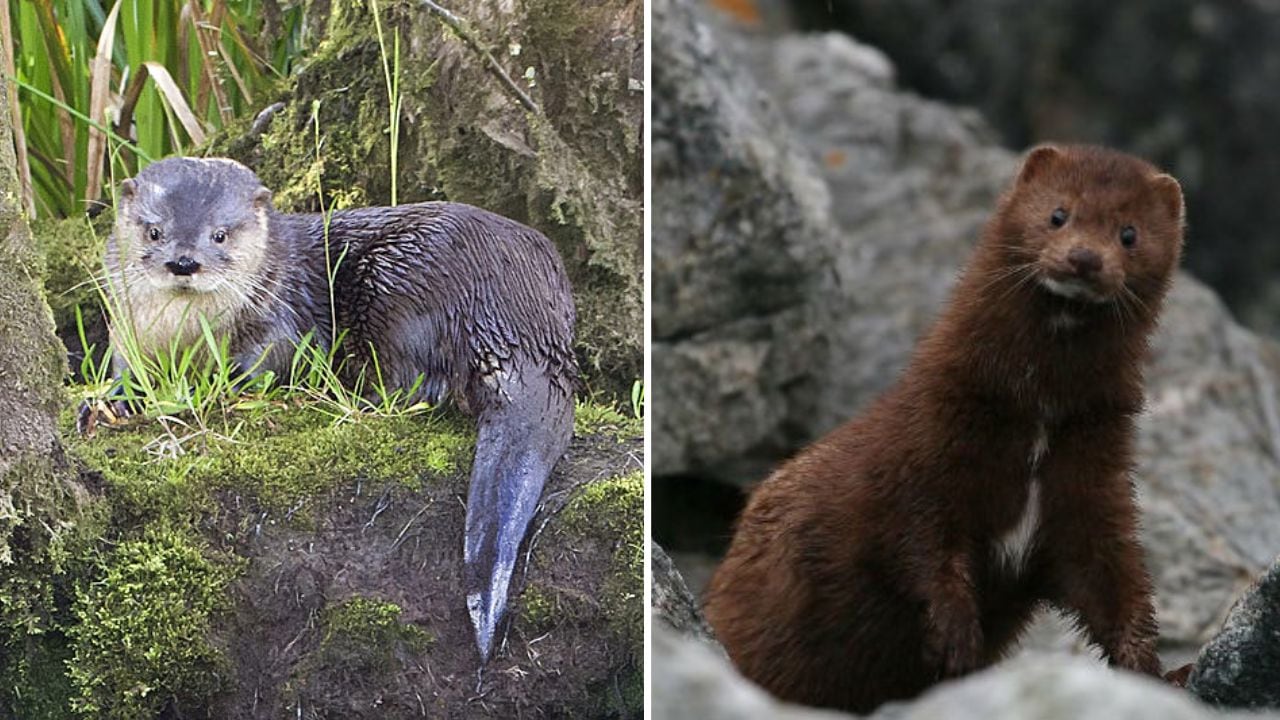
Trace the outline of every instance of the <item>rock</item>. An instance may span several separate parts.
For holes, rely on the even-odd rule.
[[[807,357],[819,351],[808,297],[824,284],[830,231],[826,190],[800,145],[782,131],[780,118],[751,78],[725,56],[726,50],[689,2],[658,0],[652,4],[653,24],[663,39],[653,46],[653,267],[653,378],[662,384],[662,410],[653,420],[655,472],[661,474],[733,460],[770,442],[789,414],[786,386],[806,373]],[[734,432],[730,434],[705,422],[712,407]]]
[[[739,676],[728,660],[705,643],[679,633],[667,624],[659,622],[652,625],[652,650],[655,660],[652,664],[651,716],[657,720],[739,720],[753,718],[776,718],[780,720],[830,720],[853,717],[843,713],[813,709],[779,703],[762,690]]]
[[[1149,678],[1112,670],[1080,658],[1047,655],[1020,658],[965,678],[937,686],[914,702],[885,705],[870,716],[876,720],[1015,720],[1031,717],[1056,720],[1124,717],[1128,720],[1207,720],[1230,717],[1246,718],[1275,717],[1280,715],[1225,715],[1199,704],[1179,690]],[[751,718],[784,718],[788,720],[813,720],[856,717],[845,713],[781,704],[737,675],[728,660],[703,643],[680,634],[663,623],[655,623],[653,631],[653,652],[660,660],[653,663],[652,717],[664,720],[709,720]]]
[[[655,292],[654,394],[669,399],[654,427],[654,481],[675,489],[692,476],[742,486],[760,479],[779,460],[850,416],[890,384],[905,364],[915,339],[936,313],[1017,161],[973,111],[952,108],[897,89],[884,55],[839,34],[769,36],[725,27],[695,3],[665,0],[655,4],[655,284],[666,268],[679,268],[703,308],[696,328],[687,320],[661,334],[663,317],[688,318],[676,280],[667,292]],[[1148,411],[1140,420],[1136,482],[1163,640],[1174,663],[1207,640],[1234,600],[1280,550],[1280,397],[1280,348],[1239,326],[1212,292],[1184,273],[1169,298],[1148,368]],[[733,259],[689,230],[738,206],[711,192],[696,196],[718,151],[736,172],[735,183],[752,190],[755,207],[808,207],[803,224],[767,225],[732,236]],[[794,258],[792,248],[803,248],[809,261],[789,266],[791,291],[771,312],[761,312],[740,299],[757,288],[752,279],[781,269],[760,247]],[[714,139],[680,153],[657,139],[695,133]],[[698,276],[730,269],[737,280],[729,287],[701,281]],[[756,160],[783,158],[803,179]],[[665,69],[697,66],[702,72],[663,79]],[[797,144],[808,157],[794,157]]]
[[[661,546],[655,542],[649,541],[652,584],[650,606],[653,617],[664,622],[680,633],[713,644],[717,644],[711,631],[700,611],[698,601],[689,590],[683,578]]]
[[[555,242],[564,260],[578,306],[577,345],[582,366],[592,387],[627,397],[633,382],[643,374],[643,85],[643,1],[610,0],[584,5],[573,0],[552,0],[532,5],[465,0],[446,3],[536,104],[538,111],[527,111],[486,68],[483,59],[421,4],[407,0],[382,1],[384,31],[401,35],[399,69],[402,100],[397,193],[399,203],[445,199],[477,205],[535,227]],[[254,169],[275,194],[276,206],[287,212],[318,211],[324,206],[387,205],[392,199],[387,87],[369,3],[307,1],[319,21],[311,31],[318,40],[279,97],[265,98],[262,105],[286,101],[263,133],[252,133],[248,119],[211,139],[209,153],[231,156]]]
[[[1100,718],[1124,718],[1128,720],[1205,720],[1228,717],[1198,703],[1181,691],[1154,679],[1120,671],[1114,671],[1080,658],[1061,656],[1039,656],[1020,658],[959,680],[937,686],[912,704],[886,706],[871,717],[883,720],[1015,720],[1032,717],[1048,720]],[[1238,714],[1238,718],[1258,716]]]
[[[1187,683],[1187,688],[1202,700],[1217,705],[1245,708],[1280,708],[1280,559],[1271,568],[1234,606],[1219,634],[1203,648]]]

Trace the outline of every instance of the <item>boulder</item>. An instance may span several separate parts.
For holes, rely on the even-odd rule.
[[[1220,633],[1202,649],[1187,683],[1188,690],[1206,702],[1217,705],[1245,708],[1268,708],[1280,710],[1280,560],[1234,605]]]

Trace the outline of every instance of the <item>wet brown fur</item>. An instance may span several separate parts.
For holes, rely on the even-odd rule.
[[[1093,147],[1041,147],[1031,152],[1003,198],[939,320],[921,340],[903,377],[859,416],[803,450],[755,489],[706,597],[706,615],[734,662],[746,676],[787,701],[866,712],[886,701],[913,697],[936,682],[984,667],[1001,658],[1040,606],[1049,604],[1072,616],[1114,667],[1158,674],[1151,582],[1143,564],[1131,478],[1135,418],[1143,405],[1142,370],[1149,335],[1178,261],[1183,240],[1183,204],[1178,182],[1136,158]],[[1107,302],[1068,299],[1045,289],[1040,278],[1072,276],[1067,254],[1075,246],[1093,250],[1103,263],[1091,285]],[[1001,560],[997,547],[1027,512],[1033,473],[1039,485],[1039,520],[1020,571]],[[1136,228],[1139,240],[1127,250],[1117,236],[1126,224]],[[1071,210],[1069,222],[1057,229],[1048,221],[1057,206]],[[1037,458],[1037,441],[1048,443]]]

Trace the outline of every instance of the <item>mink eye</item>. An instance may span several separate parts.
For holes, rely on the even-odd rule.
[[[227,236],[226,231],[222,229],[218,229],[212,234],[212,238],[213,242],[220,244],[224,242]]]
[[[1131,248],[1136,244],[1137,238],[1137,230],[1132,226],[1125,226],[1120,233],[1120,238],[1122,245],[1126,248]]]
[[[153,227],[155,226],[149,228],[147,232],[150,240],[155,241],[159,241],[162,236],[161,230],[157,227]]]
[[[1066,209],[1059,207],[1053,211],[1050,217],[1050,222],[1053,227],[1059,228],[1065,225],[1069,217],[1069,213]]]

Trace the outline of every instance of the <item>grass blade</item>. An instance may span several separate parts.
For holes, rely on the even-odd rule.
[[[108,15],[98,41],[97,50],[91,66],[90,76],[91,80],[89,114],[90,119],[104,126],[106,122],[106,108],[112,72],[112,54],[114,45],[116,24],[122,0],[117,0]],[[87,151],[87,171],[85,199],[89,204],[95,202],[100,195],[106,139],[106,133],[90,124]]]
[[[154,81],[162,96],[176,116],[193,143],[199,145],[205,143],[205,134],[198,121],[174,80],[165,67],[158,62],[148,61],[143,64]]]

